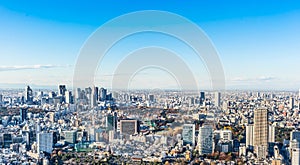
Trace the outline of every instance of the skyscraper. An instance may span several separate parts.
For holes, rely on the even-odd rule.
[[[20,118],[21,122],[25,121],[27,118],[27,109],[25,108],[20,108]]]
[[[274,144],[275,140],[275,126],[273,125],[269,125],[268,136],[268,142],[273,142]]]
[[[116,113],[114,114],[108,114],[106,118],[106,126],[108,130],[116,130],[117,128],[117,117]]]
[[[63,96],[65,95],[66,87],[66,85],[59,85],[58,90],[58,95]]]
[[[93,87],[92,91],[91,106],[93,107],[97,106],[97,102],[99,99],[98,95],[99,97],[99,92],[98,87]]]
[[[73,102],[72,92],[70,91],[65,91],[65,102],[69,104],[72,104]]]
[[[183,139],[183,145],[190,144],[192,146],[196,145],[195,144],[195,125],[193,124],[184,124],[183,127],[182,137]]]
[[[221,103],[221,93],[219,92],[215,92],[215,101],[214,99],[215,105],[216,107],[220,107]]]
[[[290,109],[294,109],[295,101],[293,97],[292,96],[289,100],[289,107]]]
[[[202,105],[204,103],[205,99],[205,92],[201,91],[203,92],[200,92],[200,104]]]
[[[106,100],[107,90],[104,88],[100,88],[100,92],[99,90],[100,94],[100,101],[105,101]]]
[[[29,87],[31,86],[27,86],[25,89],[25,102],[30,104],[31,103],[33,102],[33,92],[31,88]]]
[[[61,97],[61,98],[60,102],[63,103],[61,102],[66,102],[65,94],[66,90],[67,92],[66,85],[59,85],[58,90],[58,96]]]
[[[49,133],[42,132],[37,134],[37,148],[38,152],[41,152],[52,153],[54,142],[53,144],[54,137],[53,132]]]
[[[208,125],[205,125],[199,128],[198,140],[199,152],[200,155],[206,154],[209,154],[213,152],[213,131],[212,127]]]
[[[248,124],[246,127],[246,147],[249,147],[251,150],[253,147],[253,125],[252,124]]]
[[[254,150],[258,157],[258,158],[262,159],[266,158],[268,149],[268,110],[265,108],[256,108],[254,112],[254,128],[253,126],[254,134],[254,141],[253,139]]]
[[[300,165],[300,148],[293,148],[292,151],[292,160],[291,161],[292,165]]]

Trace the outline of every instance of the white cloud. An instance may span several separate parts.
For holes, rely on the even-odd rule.
[[[232,79],[231,80],[231,81],[236,82],[262,82],[275,80],[278,78],[271,76],[262,76],[253,78],[245,77],[236,77]]]
[[[36,69],[42,69],[55,68],[64,67],[68,67],[71,65],[54,65],[50,64],[46,65],[36,64],[38,65],[23,65],[7,66],[0,66],[0,71],[8,71],[21,70]]]

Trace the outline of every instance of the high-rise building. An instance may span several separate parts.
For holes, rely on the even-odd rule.
[[[25,102],[31,104],[33,101],[33,92],[31,88],[29,87],[31,86],[27,86],[25,89]]]
[[[273,142],[274,144],[275,140],[275,126],[273,125],[269,125],[268,134],[268,142]]]
[[[122,135],[126,135],[130,136],[128,135],[138,134],[139,132],[139,121],[137,120],[133,120],[128,119],[124,120],[120,120],[120,132]]]
[[[115,113],[113,114],[108,114],[106,118],[106,126],[108,130],[117,130],[117,114]]]
[[[1,138],[0,140],[1,140],[3,146],[1,147],[5,148],[9,148],[10,146],[13,142],[12,134],[10,133],[4,133]]]
[[[205,154],[209,154],[213,152],[213,129],[212,127],[208,125],[205,125],[199,128],[198,140],[199,154],[201,155]]]
[[[254,150],[260,160],[266,158],[268,151],[268,110],[265,108],[258,108],[254,110],[254,125],[253,129],[254,133],[254,141],[253,139]]]
[[[216,107],[220,107],[221,105],[221,93],[219,92],[215,92],[215,97],[214,95],[215,99],[214,102]]]
[[[227,141],[231,141],[232,139],[232,131],[230,130],[221,130],[220,133],[220,139]]]
[[[63,96],[65,95],[66,87],[66,85],[59,85],[58,90],[58,95]]]
[[[257,98],[260,98],[261,96],[260,92],[257,92],[256,95]]]
[[[294,109],[295,101],[295,100],[292,96],[289,100],[289,107],[290,109]]]
[[[65,102],[69,104],[72,104],[73,103],[73,99],[72,92],[70,91],[65,91]]]
[[[201,91],[203,92],[200,92],[200,104],[202,105],[204,103],[205,99],[205,92]]]
[[[75,131],[66,131],[64,132],[65,136],[65,142],[73,144],[76,142],[76,136],[77,132]]]
[[[195,124],[184,124],[183,127],[182,137],[183,139],[183,145],[190,144],[191,146],[195,146]]]
[[[99,99],[98,95],[99,97],[99,92],[98,87],[94,87],[92,90],[91,106],[93,107],[97,106],[97,102]]]
[[[294,139],[300,142],[300,131],[292,130],[294,131],[290,132],[290,141],[294,140]]]
[[[54,137],[53,132],[48,133],[42,132],[37,134],[37,148],[38,152],[41,152],[52,153],[54,143],[53,142]]]
[[[292,160],[291,161],[292,165],[300,165],[300,148],[293,148],[292,151]]]
[[[20,118],[21,122],[25,121],[27,118],[27,109],[25,108],[20,108]]]
[[[154,96],[155,95],[152,94],[148,95],[148,97],[149,101],[153,103],[155,100],[154,101]]]
[[[100,101],[105,101],[106,100],[107,90],[104,88],[100,88],[100,92],[99,90],[100,96]]]

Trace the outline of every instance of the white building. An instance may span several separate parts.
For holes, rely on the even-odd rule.
[[[300,165],[300,148],[295,148],[293,149],[292,150],[292,162],[291,160],[292,165]]]
[[[37,136],[37,151],[40,152],[52,153],[53,147],[53,133],[45,133],[41,132],[43,133],[38,133]]]
[[[246,147],[249,148],[247,147],[252,148],[253,148],[253,125],[247,125],[246,128]]]
[[[221,93],[219,92],[215,92],[215,98],[214,103],[216,107],[220,107],[221,105]]]
[[[199,128],[198,142],[199,152],[200,155],[206,154],[209,154],[213,152],[213,131],[212,127],[208,125],[205,125]]]
[[[182,137],[183,139],[183,145],[190,144],[191,146],[195,146],[195,125],[193,124],[184,124],[183,127]]]

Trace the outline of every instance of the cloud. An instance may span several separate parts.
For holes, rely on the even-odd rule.
[[[23,65],[7,66],[0,66],[0,71],[10,71],[21,70],[36,69],[44,69],[55,68],[64,67],[68,67],[71,65],[53,65],[49,64],[47,65],[43,65],[37,64],[39,65]]]
[[[275,80],[278,78],[271,76],[262,76],[253,78],[245,77],[236,77],[232,79],[231,80],[231,81],[236,82],[262,82]]]
[[[266,81],[275,80],[276,78],[277,77],[267,76],[262,76],[258,78],[257,79],[257,80],[262,81]]]

